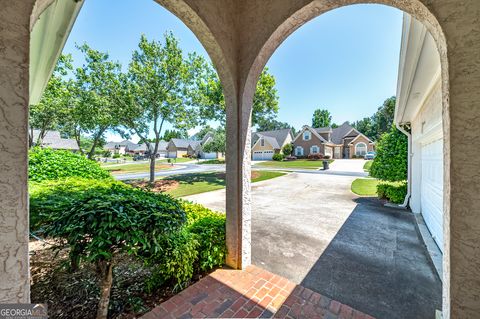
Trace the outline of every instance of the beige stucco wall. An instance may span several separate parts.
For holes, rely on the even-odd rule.
[[[348,4],[371,2],[392,5],[409,13],[425,24],[437,42],[442,65],[442,108],[445,158],[444,169],[445,252],[444,257],[444,318],[475,318],[480,311],[480,244],[480,219],[477,214],[480,203],[480,148],[471,148],[477,143],[480,124],[480,22],[480,2],[476,0],[334,0],[156,0],[181,18],[197,36],[205,47],[219,73],[224,88],[227,110],[227,244],[229,251],[227,262],[232,267],[243,268],[251,262],[250,134],[252,101],[258,76],[269,58],[282,41],[303,24],[329,10]],[[0,0],[0,147],[0,177],[2,216],[0,223],[0,301],[28,301],[28,211],[26,171],[27,129],[29,17],[33,9],[34,0]]]

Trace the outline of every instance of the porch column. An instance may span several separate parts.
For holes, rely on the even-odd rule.
[[[227,265],[236,269],[243,269],[251,264],[251,162],[251,128],[250,117],[252,101],[250,99],[238,98],[234,96],[226,96],[227,110],[227,141],[226,164],[226,215],[227,219],[226,228],[227,239],[226,237],[228,253],[226,260]]]
[[[15,1],[5,0],[0,0],[0,149],[0,286],[0,303],[6,303],[29,302],[29,273],[28,250],[29,231],[28,216],[27,164],[28,150],[28,100],[29,78],[29,36],[30,15],[34,1],[30,0]]]

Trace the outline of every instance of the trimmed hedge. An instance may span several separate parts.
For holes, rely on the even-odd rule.
[[[273,160],[276,161],[282,161],[284,159],[284,155],[280,153],[275,153],[272,157]]]
[[[110,173],[101,168],[99,164],[86,158],[82,155],[63,150],[55,150],[47,148],[34,148],[29,153],[29,180],[38,182],[40,181],[61,179],[71,177],[78,177],[96,179],[106,179],[111,178]]]
[[[407,185],[404,181],[400,183],[381,183],[377,185],[377,194],[380,199],[386,199],[393,203],[399,204],[403,202],[405,198],[407,191]]]

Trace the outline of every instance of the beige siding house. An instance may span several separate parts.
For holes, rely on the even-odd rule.
[[[271,160],[274,154],[280,152],[284,146],[291,143],[293,138],[292,134],[291,129],[284,129],[280,130],[259,132],[252,133],[252,160]]]

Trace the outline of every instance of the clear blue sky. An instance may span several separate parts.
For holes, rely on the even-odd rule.
[[[379,5],[355,5],[333,10],[311,21],[292,34],[277,50],[267,64],[271,73],[275,76],[280,99],[279,120],[290,123],[298,129],[305,124],[310,124],[313,111],[317,108],[327,108],[332,114],[334,122],[354,121],[373,114],[386,98],[395,95],[401,34],[402,12],[390,7]],[[136,47],[141,34],[146,34],[148,38],[161,40],[165,31],[172,31],[179,40],[184,52],[195,51],[207,57],[207,53],[191,31],[176,17],[152,0],[86,0],[64,48],[64,53],[72,53],[76,64],[83,63],[81,56],[75,48],[75,43],[80,44],[86,42],[94,48],[103,51],[108,51],[112,59],[120,61],[125,67],[128,63],[132,52]],[[109,134],[107,138],[117,140],[121,138]]]

